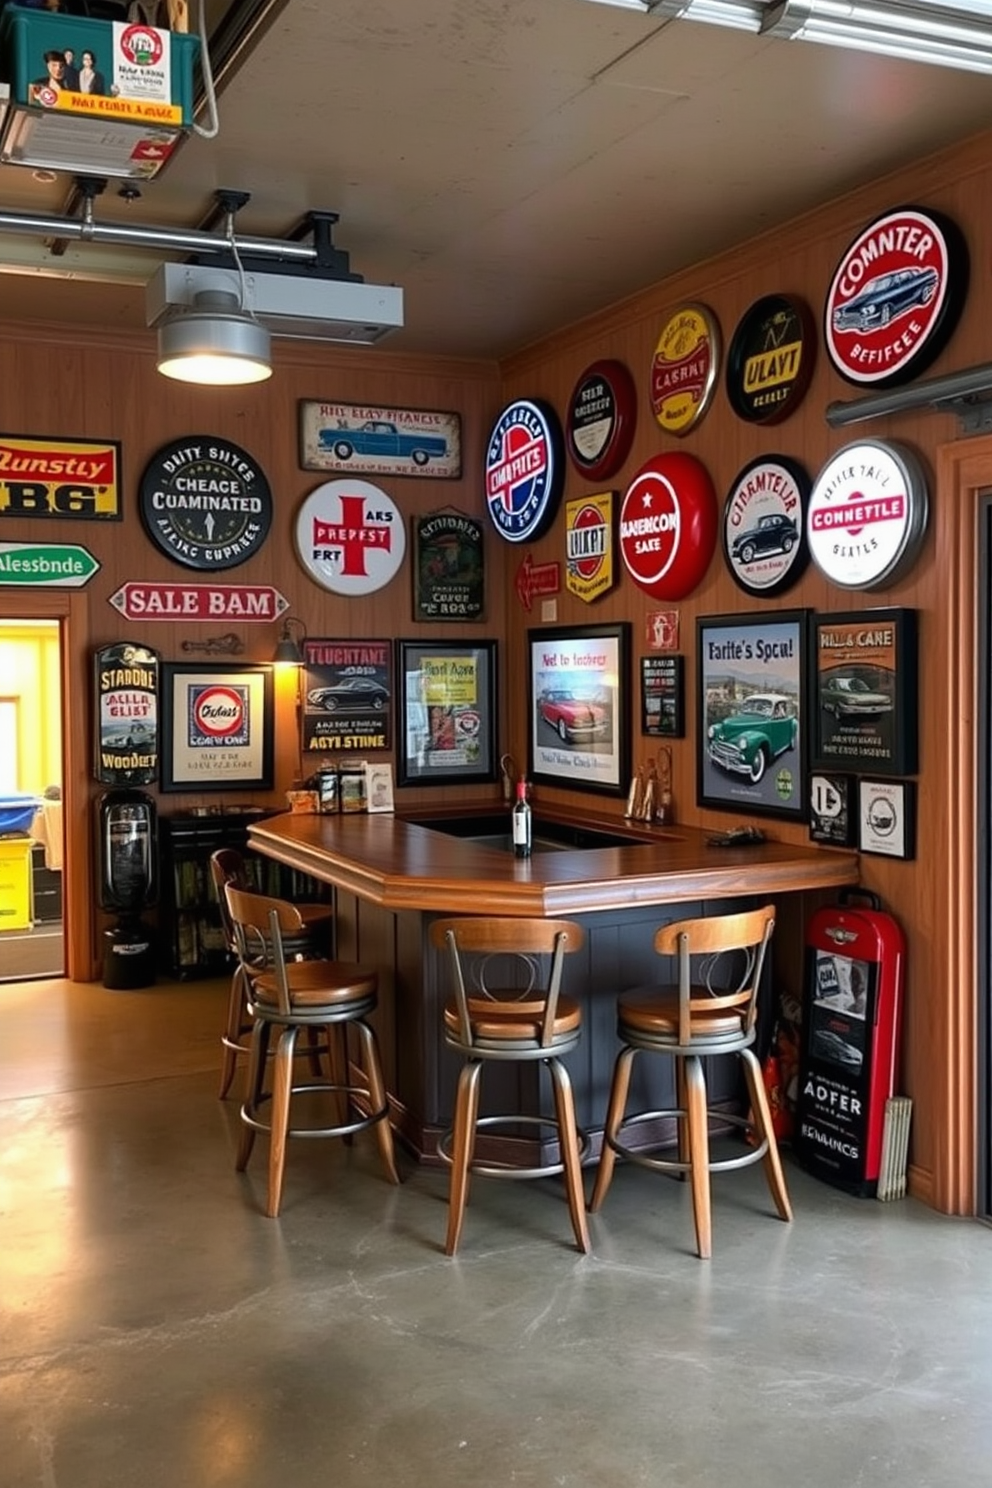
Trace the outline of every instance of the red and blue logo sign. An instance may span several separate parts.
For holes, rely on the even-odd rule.
[[[542,535],[553,521],[561,497],[564,477],[563,458],[563,438],[556,414],[547,406],[533,400],[518,400],[506,406],[496,421],[488,439],[485,464],[485,483],[487,507],[494,526],[505,540],[515,543],[531,541]]]

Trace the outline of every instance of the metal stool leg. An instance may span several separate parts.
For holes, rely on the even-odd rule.
[[[456,1253],[460,1239],[468,1193],[470,1165],[474,1154],[476,1124],[478,1115],[480,1080],[482,1065],[478,1060],[469,1060],[464,1066],[459,1077],[454,1117],[448,1224],[445,1251],[450,1256]]]
[[[604,1131],[603,1143],[593,1192],[589,1205],[590,1212],[598,1212],[611,1182],[616,1160],[616,1153],[610,1143],[617,1135],[623,1120],[629,1088],[633,1058],[637,1050],[626,1045],[619,1054],[616,1062]]]
[[[559,1134],[559,1143],[564,1172],[569,1210],[578,1249],[584,1253],[589,1253],[590,1245],[586,1219],[580,1157],[580,1150],[571,1081],[565,1066],[555,1057],[546,1061],[552,1077]]]

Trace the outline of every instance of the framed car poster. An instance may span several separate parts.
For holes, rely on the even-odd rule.
[[[815,765],[828,769],[845,769],[893,776],[912,775],[917,770],[917,611],[894,606],[853,613],[816,615],[812,626],[813,678],[815,695],[813,756]]]
[[[496,641],[456,642],[398,640],[396,644],[399,685],[398,708],[398,786],[490,782],[497,778],[496,735]]]
[[[684,737],[684,657],[679,654],[647,655],[641,657],[641,731],[643,735],[678,738]]]
[[[805,669],[807,638],[807,611],[781,611],[754,615],[701,617],[697,622],[697,802],[702,806],[781,816],[800,821],[806,817],[806,770]]]
[[[533,781],[616,795],[625,795],[629,776],[630,747],[627,728],[630,625],[626,622],[586,626],[550,627],[528,631],[530,736],[529,743],[529,771]]]
[[[392,648],[390,640],[341,640],[308,638],[303,642],[304,668],[303,678],[302,749],[322,753],[389,749],[392,744]]]

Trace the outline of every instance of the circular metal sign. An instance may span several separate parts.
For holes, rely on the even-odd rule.
[[[913,206],[896,209],[871,222],[846,250],[834,274],[824,308],[824,336],[833,366],[851,383],[883,387],[906,382],[926,368],[946,345],[959,319],[967,293],[969,266],[967,247],[958,226],[942,215]]]
[[[679,600],[693,591],[704,577],[716,545],[717,500],[707,469],[693,455],[677,452],[666,452],[651,459],[638,471],[625,495],[620,517],[620,539],[623,561],[635,583],[656,599]]]
[[[724,506],[722,538],[725,558],[736,583],[749,594],[767,596],[778,594],[795,584],[808,564],[809,555],[805,532],[805,510],[811,484],[803,466],[783,455],[761,456],[739,471],[730,490]]]
[[[621,361],[603,360],[594,363],[583,372],[570,397],[567,425],[567,444],[570,457],[578,472],[591,480],[604,480],[613,475],[627,457],[633,438],[636,420],[636,390],[630,372]]]
[[[406,541],[403,517],[389,496],[372,483],[358,479],[340,479],[318,486],[304,501],[297,518],[295,534],[297,551],[302,565],[316,582],[332,592],[348,596],[366,595],[384,587],[398,573],[404,558]]]
[[[813,485],[807,509],[807,529],[810,555],[826,577],[839,586],[856,589],[879,588],[893,582],[915,562],[925,533],[928,515],[928,495],[925,474],[915,455],[905,447],[882,441],[862,441],[845,446],[822,468]]]
[[[719,325],[713,312],[703,304],[687,303],[676,309],[662,329],[656,346],[651,369],[651,403],[658,425],[667,432],[682,437],[700,421],[710,405],[717,381],[721,351],[721,338]]]
[[[146,532],[155,545],[173,561],[198,570],[220,571],[237,566],[253,556],[263,544],[270,530],[273,508],[271,492],[262,469],[245,450],[230,442],[203,435],[176,440],[157,451],[143,473],[139,487],[139,509]]]
[[[498,533],[509,542],[522,543],[536,539],[552,524],[561,496],[564,479],[563,442],[560,426],[554,410],[536,400],[518,400],[506,406],[497,419],[488,437],[485,461],[485,493],[489,515]]]
[[[812,316],[804,302],[793,296],[770,295],[756,301],[745,313],[734,332],[727,359],[726,380],[728,398],[736,414],[745,421],[766,425],[781,422],[796,410],[806,393],[814,366],[816,347],[816,334]]]

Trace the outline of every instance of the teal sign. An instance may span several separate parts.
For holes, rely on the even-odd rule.
[[[97,559],[83,546],[65,544],[0,542],[0,585],[12,585],[81,588],[99,571],[100,565]]]

